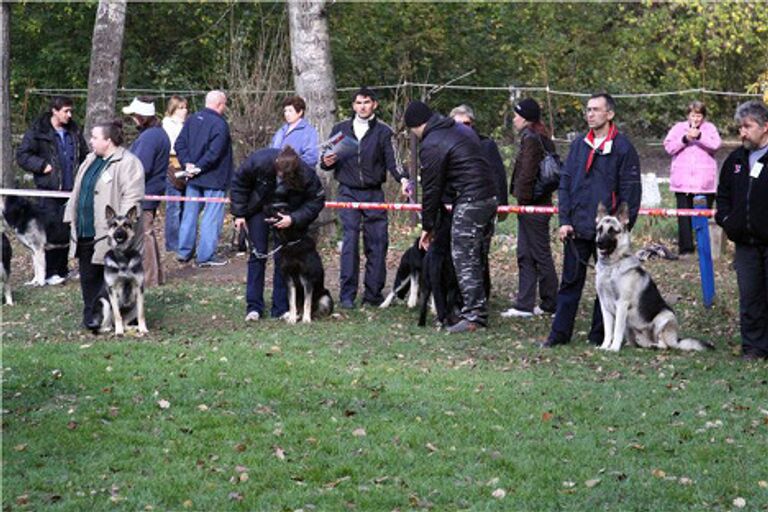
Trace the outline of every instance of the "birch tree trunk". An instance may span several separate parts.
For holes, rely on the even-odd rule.
[[[0,164],[2,168],[0,174],[1,186],[5,188],[12,188],[15,184],[15,176],[12,165],[11,109],[10,104],[10,23],[11,7],[9,2],[0,0],[0,121]]]
[[[318,129],[320,141],[324,141],[329,135],[335,121],[336,107],[336,89],[332,59],[325,1],[299,0],[288,0],[287,4],[288,10],[292,67],[294,83],[297,94],[305,99],[307,106],[306,119]],[[334,234],[333,213],[325,208],[320,215],[321,236],[325,238]],[[328,200],[332,198],[332,181],[328,173],[317,171],[323,183]]]
[[[122,54],[122,48],[126,11],[126,0],[99,0],[93,34],[89,76],[85,126],[86,139],[93,124],[113,120],[114,115],[117,91]]]

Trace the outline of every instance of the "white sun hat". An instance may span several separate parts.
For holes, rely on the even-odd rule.
[[[129,106],[123,107],[122,112],[127,115],[137,114],[143,116],[150,117],[155,116],[156,113],[154,103],[152,102],[145,102],[140,100],[136,96],[133,100]]]

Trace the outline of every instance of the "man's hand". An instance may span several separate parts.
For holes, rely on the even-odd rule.
[[[411,185],[411,181],[407,178],[402,178],[400,182],[401,184],[401,194],[404,196],[410,197],[411,196],[413,191]]]
[[[324,165],[328,167],[333,166],[338,160],[338,156],[334,153],[327,153],[322,156],[322,160]]]
[[[238,218],[235,218],[234,224],[237,229],[242,229],[245,227],[246,223],[245,219],[241,217],[236,217]]]
[[[274,227],[278,229],[285,229],[291,226],[293,222],[291,216],[278,212],[276,217],[271,218],[266,221],[271,222]]]
[[[422,231],[419,242],[419,248],[420,248],[426,251],[428,250],[430,245],[433,238],[433,234],[428,231]]]
[[[46,164],[46,166],[43,170],[43,174],[50,174],[53,170],[52,166],[50,164]]]
[[[186,163],[185,166],[186,166],[186,170],[188,171],[195,168],[196,167],[194,163]]]
[[[568,238],[572,236],[574,232],[573,226],[569,225],[564,225],[559,228],[558,235],[561,242],[565,242]]]

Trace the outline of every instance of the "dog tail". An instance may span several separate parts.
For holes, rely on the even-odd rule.
[[[334,307],[334,303],[331,295],[328,290],[324,290],[322,295],[318,300],[316,314],[319,317],[332,315]]]
[[[675,348],[686,351],[698,351],[713,350],[715,349],[714,345],[706,341],[690,338],[683,339],[679,339]]]

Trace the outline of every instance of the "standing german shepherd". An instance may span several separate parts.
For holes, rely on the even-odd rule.
[[[644,348],[675,349],[697,351],[714,348],[710,343],[692,339],[679,339],[677,319],[671,307],[665,302],[651,277],[642,267],[637,257],[630,252],[629,211],[626,203],[622,203],[615,216],[609,215],[602,204],[598,206],[596,233],[597,257],[596,272],[596,286],[604,323],[604,340],[599,349],[619,351],[626,335],[628,341]]]
[[[279,270],[282,274],[288,288],[289,310],[286,320],[290,324],[297,323],[299,310],[303,311],[301,321],[308,324],[315,318],[330,315],[333,311],[334,304],[330,293],[324,286],[324,268],[314,240],[305,230],[289,227],[285,229],[272,228],[275,238],[280,245],[280,263]],[[289,214],[284,203],[276,203],[264,207],[265,217],[268,219],[276,217],[276,213]]]
[[[108,332],[114,325],[114,334],[120,336],[124,335],[126,326],[134,321],[138,321],[138,334],[144,334],[148,332],[146,324],[144,308],[144,275],[141,252],[135,248],[135,239],[137,232],[138,211],[135,205],[124,215],[119,215],[107,204],[106,215],[108,226],[107,240],[111,249],[104,256],[104,287],[96,300],[97,302],[94,308],[94,332]]]

